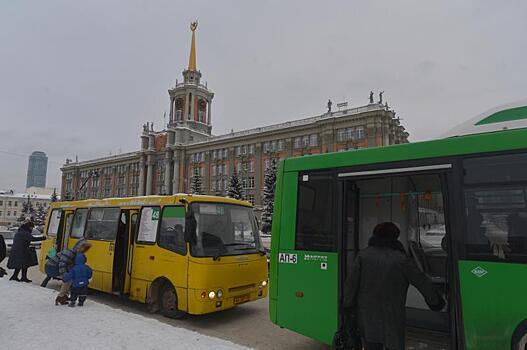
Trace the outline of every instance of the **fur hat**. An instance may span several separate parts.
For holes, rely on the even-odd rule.
[[[397,240],[400,234],[400,231],[398,227],[392,222],[384,222],[375,226],[375,227],[373,231],[373,236],[389,240]]]

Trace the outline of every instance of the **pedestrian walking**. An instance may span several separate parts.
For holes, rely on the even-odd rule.
[[[69,272],[65,274],[64,278],[64,282],[71,282],[71,293],[69,305],[71,307],[75,307],[77,300],[79,300],[78,305],[83,306],[85,301],[87,297],[87,291],[90,280],[92,276],[92,270],[86,263],[86,256],[82,253],[77,253],[75,259],[75,265]]]
[[[427,304],[433,311],[439,311],[444,307],[445,303],[442,297],[424,273],[419,270],[411,258],[407,256],[403,246],[398,240],[400,232],[398,227],[393,223],[387,222],[379,224],[375,227],[366,249],[360,251],[353,263],[350,276],[346,280],[344,306],[356,312],[358,327],[366,350],[405,350],[405,332],[406,318],[405,311],[407,292],[410,283],[414,285],[424,297]]]
[[[26,219],[20,227],[14,237],[12,247],[8,261],[7,267],[14,270],[13,274],[10,279],[10,280],[26,282],[33,282],[27,278],[27,271],[29,267],[38,265],[38,261],[35,249],[30,246],[31,242],[36,241],[41,241],[47,238],[44,236],[36,237],[31,234],[35,226],[33,222],[29,219]],[[21,277],[19,280],[18,276],[21,271]]]

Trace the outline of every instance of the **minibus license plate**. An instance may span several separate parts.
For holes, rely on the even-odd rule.
[[[243,295],[234,297],[234,304],[239,304],[247,302],[250,298],[250,294],[247,294]]]

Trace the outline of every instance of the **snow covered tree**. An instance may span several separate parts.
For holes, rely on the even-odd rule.
[[[227,192],[228,197],[236,199],[241,200],[244,198],[244,193],[243,189],[242,184],[236,172],[235,171],[231,177],[230,176],[229,184]]]
[[[56,191],[55,187],[51,196],[51,202],[56,202],[58,201],[58,197]]]
[[[20,222],[26,221],[24,220],[29,217],[33,220],[34,220],[35,210],[33,204],[29,201],[25,201],[23,202],[22,203],[22,212],[20,216],[17,221]]]
[[[271,232],[272,222],[272,218],[274,207],[274,203],[276,180],[276,171],[277,173],[276,160],[272,159],[269,166],[265,171],[264,184],[263,202],[263,206],[264,206],[261,218],[262,224],[262,232],[267,233]]]
[[[37,207],[37,209],[34,216],[34,222],[36,226],[39,226],[44,225],[47,213],[47,210],[45,210],[42,204],[38,204]]]
[[[200,195],[203,194],[202,183],[202,181],[201,176],[197,175],[195,175],[192,177],[191,184],[191,193],[194,194]]]

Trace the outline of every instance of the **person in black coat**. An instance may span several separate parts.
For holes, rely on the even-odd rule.
[[[0,263],[5,259],[7,252],[7,250],[3,235],[0,234]],[[0,268],[0,278],[7,274],[5,270],[1,267]]]
[[[33,282],[27,278],[27,270],[30,266],[34,266],[35,264],[31,255],[34,254],[30,249],[30,245],[32,241],[38,241],[45,240],[46,236],[36,237],[31,234],[35,224],[30,220],[26,220],[19,228],[13,239],[13,245],[10,254],[7,266],[10,269],[14,269],[13,275],[11,276],[10,280],[27,282]],[[21,279],[17,278],[21,270],[22,274]]]
[[[443,298],[423,272],[419,270],[412,259],[408,257],[403,246],[398,240],[400,232],[395,223],[387,222],[376,226],[370,239],[367,248],[359,252],[353,263],[350,276],[346,279],[345,288],[344,306],[355,313],[360,333],[366,350],[372,349],[405,350],[405,332],[406,318],[405,311],[407,292],[410,283],[414,285],[424,297],[429,307],[435,311],[440,311],[445,305]]]

